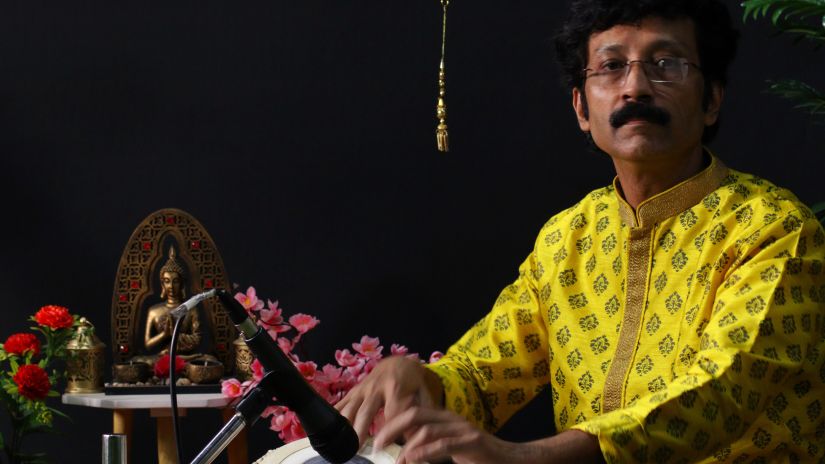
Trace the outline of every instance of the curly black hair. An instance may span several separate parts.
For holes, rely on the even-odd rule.
[[[555,38],[556,55],[562,71],[563,81],[569,89],[582,87],[584,80],[583,70],[587,64],[589,38],[594,33],[605,31],[617,25],[638,24],[645,18],[656,17],[667,19],[691,18],[695,27],[700,64],[705,82],[704,104],[709,103],[711,83],[718,83],[724,87],[727,83],[727,69],[735,57],[739,33],[733,26],[731,17],[725,5],[720,0],[574,0],[571,5],[568,19]],[[712,139],[719,127],[715,125],[706,128],[703,138],[704,143]]]

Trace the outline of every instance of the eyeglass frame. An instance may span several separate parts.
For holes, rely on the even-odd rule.
[[[680,80],[663,80],[653,79],[644,65],[654,65],[663,58],[656,60],[628,60],[624,61],[618,60],[612,60],[622,64],[624,71],[624,75],[620,81],[617,81],[615,85],[624,85],[627,81],[633,63],[640,63],[645,75],[649,82],[657,84],[678,83],[685,81],[688,74],[687,69],[691,66],[703,73],[702,67],[690,61],[686,58],[673,58],[681,63],[680,69],[682,70],[682,75]],[[586,81],[589,77],[598,76],[609,76],[612,71],[598,71],[592,68],[584,68],[582,71],[583,79]],[[592,73],[588,76],[588,70]]]

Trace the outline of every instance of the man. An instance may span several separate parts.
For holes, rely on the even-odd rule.
[[[378,446],[403,437],[406,442],[399,462],[436,461],[450,456],[456,463],[611,462],[813,462],[825,459],[825,351],[823,327],[825,233],[808,210],[789,192],[756,177],[728,169],[702,146],[716,131],[728,64],[734,56],[736,36],[726,9],[716,0],[653,0],[645,1],[576,0],[569,20],[557,40],[557,50],[572,90],[573,107],[580,126],[597,148],[610,156],[618,173],[612,186],[596,190],[546,223],[514,283],[502,291],[492,311],[465,334],[440,361],[425,368],[403,358],[389,358],[337,405],[363,438],[382,407],[386,422],[375,440]],[[508,443],[490,434],[548,383],[552,389],[557,435],[529,443]]]

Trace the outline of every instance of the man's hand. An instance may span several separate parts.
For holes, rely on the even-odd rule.
[[[573,464],[604,463],[596,437],[577,430],[568,430],[552,437],[524,443],[515,443],[502,440],[487,432],[477,428],[462,417],[450,411],[423,407],[413,407],[387,422],[375,438],[374,445],[379,449],[404,435],[407,439],[396,464],[411,464],[415,462],[440,462],[450,457],[455,464],[498,464],[502,463],[521,464],[568,463]]]
[[[423,407],[413,407],[405,411],[393,419],[387,421],[375,438],[374,444],[377,448],[381,448],[403,436],[408,437],[396,464],[409,464],[415,462],[439,462],[450,457],[455,464],[478,464],[510,462],[519,462],[516,458],[524,445],[504,441],[484,431],[480,430],[460,416],[450,411]]]
[[[381,361],[369,375],[346,395],[335,407],[352,423],[362,445],[368,436],[370,426],[380,409],[384,408],[384,417],[388,422],[406,410],[414,406],[439,407],[443,390],[439,378],[415,360],[399,356],[394,356]]]

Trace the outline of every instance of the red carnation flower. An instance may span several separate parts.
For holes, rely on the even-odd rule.
[[[169,373],[170,365],[170,357],[168,353],[159,358],[156,362],[154,366],[154,373],[158,378],[168,377]],[[185,365],[185,361],[181,357],[177,356],[175,358],[175,373],[177,374],[181,373],[184,369]]]
[[[46,326],[55,329],[61,329],[71,327],[75,321],[67,308],[60,306],[52,305],[48,305],[41,308],[34,316],[36,322],[42,326]]]
[[[27,333],[17,333],[19,334],[14,334],[8,337],[4,345],[4,348],[7,353],[19,356],[24,356],[25,352],[28,351],[32,352],[35,356],[39,355],[41,345],[39,340],[35,335]]]
[[[41,400],[46,397],[51,387],[47,372],[37,365],[31,364],[21,366],[13,378],[18,387],[19,394],[31,400]]]

